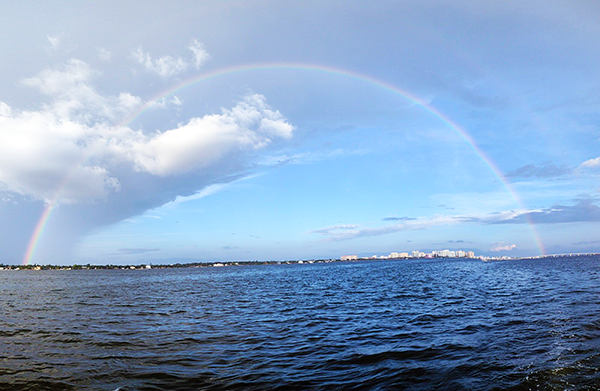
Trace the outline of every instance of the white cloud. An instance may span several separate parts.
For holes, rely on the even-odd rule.
[[[81,201],[105,197],[110,189],[116,190],[119,186],[118,180],[110,175],[107,169],[89,160],[88,155],[92,152],[86,144],[98,133],[98,129],[91,128],[83,124],[66,120],[48,112],[24,112],[14,115],[0,117],[0,155],[0,180],[9,191],[46,200],[58,199],[64,202]]]
[[[83,61],[72,59],[62,66],[57,68],[42,71],[37,76],[23,81],[25,85],[36,87],[43,93],[53,98],[52,104],[44,106],[44,111],[51,112],[58,117],[71,119],[76,118],[81,122],[91,122],[101,118],[114,120],[127,114],[143,103],[141,99],[128,93],[123,93],[118,96],[104,96],[97,92],[90,83],[93,79],[101,74]]]
[[[507,245],[500,243],[501,244],[496,244],[489,250],[494,252],[503,251],[510,251],[516,248],[517,247],[515,244]]]
[[[590,159],[586,161],[581,164],[581,167],[588,168],[595,168],[600,167],[600,157],[598,157],[596,158]]]
[[[251,175],[240,176],[230,182],[225,183],[221,183],[211,184],[205,187],[191,195],[187,196],[178,196],[172,201],[162,206],[163,207],[167,208],[173,205],[204,198],[208,196],[216,194],[226,189],[230,189],[240,182],[262,176],[262,174],[256,173]],[[161,209],[155,209],[154,212],[157,212]]]
[[[47,35],[47,38],[53,50],[57,50],[61,44],[63,34],[58,34],[58,35],[51,36],[53,35]]]
[[[515,224],[532,223],[526,218],[537,219],[541,223],[556,223],[572,221],[597,221],[598,217],[597,209],[599,208],[585,202],[581,205],[577,205],[573,207],[557,206],[553,208],[522,210],[510,210],[484,214],[458,215],[436,215],[411,219],[402,219],[400,223],[375,227],[364,227],[348,224],[322,228],[309,231],[309,233],[320,234],[331,240],[349,240],[362,237],[387,235],[398,232],[427,229],[436,226],[471,223],[480,224]],[[586,220],[580,216],[580,210],[587,212]],[[387,219],[383,221],[397,221]]]
[[[170,103],[176,106],[181,106],[183,103],[183,101],[178,97],[174,95],[171,100]]]
[[[132,53],[133,58],[148,71],[156,74],[165,79],[182,73],[186,71],[190,68],[190,61],[180,57],[176,58],[168,55],[158,58],[154,58],[140,47]],[[198,40],[194,39],[187,49],[191,51],[193,55],[191,62],[196,69],[198,69],[211,57]]]
[[[600,206],[595,205],[592,199],[580,199],[573,205],[554,205],[548,208],[534,209],[510,210],[484,214],[456,215],[436,215],[411,219],[400,219],[402,223],[372,227],[364,227],[348,224],[332,226],[308,231],[308,233],[319,234],[330,240],[349,240],[362,237],[385,235],[403,231],[427,229],[435,226],[470,223],[490,225],[505,224],[555,224],[577,222],[595,222],[600,221]],[[509,251],[515,248],[515,245],[505,245],[499,242],[492,251]],[[383,221],[397,221],[397,219],[387,219]]]
[[[202,170],[217,176],[211,179],[215,184],[219,179],[218,172],[224,178],[235,173],[232,162],[243,162],[246,154],[268,146],[276,140],[291,138],[294,128],[278,111],[271,109],[262,95],[249,95],[231,109],[222,109],[222,113],[193,118],[175,128],[149,135],[129,128],[111,125],[120,113],[126,114],[140,106],[141,99],[125,92],[115,96],[102,96],[90,85],[90,80],[98,73],[81,61],[71,60],[64,67],[43,71],[38,76],[23,81],[27,85],[36,87],[53,99],[38,111],[20,111],[13,109],[4,102],[0,102],[0,170],[0,187],[6,191],[45,200],[56,200],[61,203],[85,202],[104,198],[119,190],[124,180],[120,176],[124,170],[133,176],[137,173],[165,178]],[[198,183],[195,191],[202,189],[207,183]],[[170,185],[162,178],[162,186]]]
[[[400,224],[386,225],[378,227],[367,227],[361,228],[361,225],[349,224],[338,225],[312,230],[308,232],[322,235],[331,240],[339,241],[355,239],[360,237],[379,236],[404,231],[419,230],[441,225],[456,224],[464,221],[464,216],[447,216],[435,215],[435,216],[406,221]]]
[[[176,204],[189,201],[200,199],[217,193],[231,185],[225,184],[220,183],[216,184],[210,185],[204,188],[200,191],[190,196],[179,196],[173,201],[169,204]]]
[[[194,56],[194,64],[197,70],[206,62],[210,56],[209,56],[208,52],[204,49],[202,44],[198,40],[194,39],[188,48],[189,50],[193,52]]]
[[[76,86],[81,86],[86,83],[99,74],[99,72],[95,71],[84,62],[80,60],[72,59],[63,66],[58,68],[45,70],[39,73],[36,77],[25,79],[23,83],[30,86],[38,87],[42,93],[50,95],[63,94],[72,91]]]
[[[360,225],[354,224],[340,224],[338,225],[330,226],[322,228],[309,231],[309,233],[313,233],[325,235],[338,235],[342,234],[346,232],[357,232],[356,229],[360,227]]]
[[[109,61],[111,58],[111,52],[106,49],[102,48],[98,48],[97,50],[98,56],[101,60],[105,61]]]
[[[164,78],[166,78],[185,72],[188,68],[188,64],[183,58],[174,58],[167,55],[153,60],[150,54],[144,52],[140,46],[137,50],[132,53],[133,57],[148,71],[155,73]]]
[[[263,96],[256,94],[247,97],[230,110],[224,109],[222,114],[208,115],[204,117],[191,119],[188,123],[151,137],[145,137],[139,133],[139,138],[131,143],[128,153],[138,169],[162,176],[182,173],[214,164],[228,154],[263,148],[271,143],[274,138],[291,138],[294,127],[287,122],[279,112],[271,110]]]
[[[0,117],[8,117],[12,114],[12,110],[5,102],[1,102],[0,100]]]
[[[173,98],[169,100],[168,100],[164,97],[157,100],[152,100],[148,102],[145,102],[145,106],[148,108],[158,108],[163,109],[167,108],[168,104],[170,104],[174,106],[179,106],[183,105],[183,101],[179,98],[177,96],[173,96]]]
[[[334,159],[339,157],[358,156],[365,155],[371,151],[365,150],[359,150],[359,149],[347,151],[340,148],[326,151],[314,151],[301,153],[290,155],[281,155],[265,156],[260,162],[261,165],[266,166],[274,166],[286,164],[309,164],[326,160]]]

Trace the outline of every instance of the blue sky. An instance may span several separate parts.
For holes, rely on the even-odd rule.
[[[381,255],[394,251],[462,249],[485,255],[525,256],[552,253],[600,251],[600,147],[599,110],[600,6],[592,2],[517,1],[436,1],[313,2],[225,1],[189,2],[120,2],[72,4],[23,2],[0,5],[1,50],[5,59],[0,65],[0,241],[3,251],[0,263],[37,263],[121,263],[273,259],[336,258],[344,254]],[[435,112],[456,124],[464,136]],[[251,64],[287,64],[258,68]],[[403,90],[418,100],[412,100],[397,92]],[[220,77],[201,79],[215,71]],[[238,66],[238,72],[220,72]]]

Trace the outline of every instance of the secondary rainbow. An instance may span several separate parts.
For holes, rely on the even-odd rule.
[[[415,95],[392,84],[369,76],[352,71],[328,66],[299,63],[261,63],[257,64],[249,64],[218,69],[195,76],[163,91],[154,96],[131,115],[116,126],[119,127],[128,126],[146,111],[155,106],[157,102],[184,89],[196,84],[245,72],[272,70],[287,70],[310,71],[333,75],[333,76],[349,78],[373,85],[388,91],[413,103],[440,120],[462,138],[500,181],[514,200],[522,209],[526,209],[520,198],[510,183],[485,152],[478,147],[475,141],[468,132],[430,104]],[[45,226],[56,205],[56,200],[52,200],[47,205],[38,222],[31,238],[23,262],[24,266],[29,263]],[[540,238],[535,225],[530,218],[526,215],[535,243],[542,255],[546,254],[543,243]]]

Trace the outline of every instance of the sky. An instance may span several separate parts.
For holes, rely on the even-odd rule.
[[[454,1],[450,0],[388,1],[244,1],[143,1],[69,2],[2,2],[0,8],[0,188],[0,264],[118,264],[338,258],[342,255],[386,255],[393,251],[465,250],[488,256],[521,256],[600,251],[600,3],[588,1]]]

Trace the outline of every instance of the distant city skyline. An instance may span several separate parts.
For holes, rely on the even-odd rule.
[[[470,2],[446,0],[411,2],[323,2],[180,2],[177,7],[162,2],[80,3],[45,2],[34,6],[27,2],[0,4],[3,61],[0,68],[0,264],[133,264],[182,260],[203,262],[337,258],[346,253],[362,257],[406,251],[463,251],[485,256],[529,256],[600,251],[600,144],[599,111],[600,7],[590,2]]]

